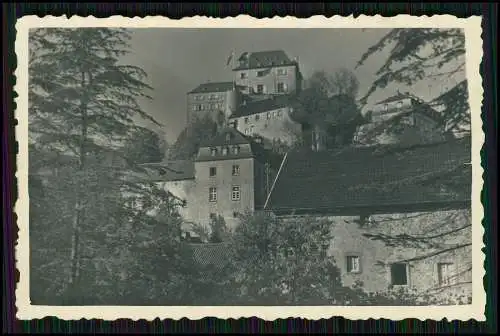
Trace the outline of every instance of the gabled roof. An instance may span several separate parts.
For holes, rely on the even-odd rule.
[[[442,143],[404,148],[396,146],[380,146],[364,148],[348,148],[341,151],[313,152],[293,152],[289,153],[271,196],[267,209],[278,212],[304,211],[308,213],[315,212],[359,212],[359,209],[368,208],[372,211],[381,211],[398,207],[408,210],[426,206],[436,206],[440,204],[455,204],[470,201],[471,181],[471,166],[466,163],[471,163],[470,144],[470,137]]]
[[[246,136],[233,127],[226,127],[219,132],[215,137],[210,140],[204,142],[200,147],[201,148],[226,146],[249,145],[251,151],[240,151],[237,155],[230,150],[225,156],[219,153],[215,156],[198,154],[196,161],[208,161],[232,159],[254,158],[258,161],[263,162],[269,162],[273,167],[277,161],[276,155],[272,151],[265,148],[263,144],[258,143],[253,137]]]
[[[269,50],[271,51],[249,52],[244,52],[237,60],[245,62],[236,67],[233,71],[239,70],[260,68],[295,65],[298,64],[290,59],[283,50]]]
[[[237,109],[229,118],[236,118],[261,113],[278,109],[283,108],[290,105],[290,97],[286,96],[276,96],[264,100],[260,100],[249,102],[237,108]]]
[[[188,94],[195,93],[201,93],[220,92],[224,92],[231,91],[235,87],[235,83],[233,82],[210,82],[202,84],[201,84],[191,91],[187,93],[190,93]]]

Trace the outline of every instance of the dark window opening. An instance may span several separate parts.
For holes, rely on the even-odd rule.
[[[394,285],[407,285],[408,283],[407,270],[407,264],[405,263],[395,263],[391,265],[391,284]]]
[[[209,176],[211,177],[216,176],[216,167],[210,167],[209,172]]]

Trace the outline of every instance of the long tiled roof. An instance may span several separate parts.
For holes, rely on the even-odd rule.
[[[470,202],[471,180],[471,166],[466,163],[471,163],[470,148],[470,137],[437,144],[415,146],[411,148],[399,148],[394,146],[361,148],[351,148],[337,152],[294,152],[289,153],[271,196],[267,209],[279,212],[303,211],[308,212],[322,212],[349,211],[365,207],[380,210],[398,206],[418,206]]]
[[[207,83],[201,84],[191,91],[188,93],[203,93],[218,92],[222,92],[231,91],[234,87],[235,86],[234,82],[209,82]]]
[[[271,51],[250,52],[246,52],[241,55],[238,59],[238,61],[243,61],[246,57],[247,62],[238,66],[232,70],[239,70],[261,68],[271,67],[276,66],[280,66],[295,65],[296,63],[289,58],[283,50],[269,50]]]
[[[285,107],[290,105],[290,97],[286,96],[275,96],[277,97],[272,97],[264,100],[260,100],[249,102],[245,105],[240,106],[229,118],[236,118],[265,112],[274,110]]]

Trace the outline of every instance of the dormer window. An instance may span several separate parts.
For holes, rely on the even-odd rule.
[[[403,104],[404,103],[400,101],[400,102],[397,103],[397,108],[402,108]]]
[[[237,153],[238,155],[240,150],[239,146],[233,146],[232,150],[233,154],[237,155]]]
[[[217,154],[217,148],[214,147],[210,149],[211,156],[216,156]]]
[[[388,104],[385,104],[384,106],[384,110],[387,111],[388,111],[388,106],[389,108]]]
[[[245,123],[248,123],[249,120],[247,116],[244,120]]]
[[[255,116],[255,120],[258,121],[259,121],[260,117],[258,114]]]
[[[229,151],[227,147],[223,147],[222,150],[222,154],[224,155],[228,155],[228,151]]]
[[[231,139],[231,133],[227,133],[226,136],[226,142],[229,142]]]

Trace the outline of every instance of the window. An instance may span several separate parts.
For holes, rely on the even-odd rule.
[[[237,155],[238,153],[239,155],[239,150],[240,150],[239,146],[233,146],[232,150],[233,154]]]
[[[249,130],[249,134],[254,134],[254,126],[250,126]]]
[[[233,186],[232,189],[231,198],[233,201],[237,201],[240,200],[240,187],[238,186]]]
[[[261,94],[264,93],[264,85],[259,84],[258,86],[257,84],[257,93]]]
[[[360,260],[359,256],[347,256],[346,259],[346,268],[347,272],[352,273],[359,273],[361,269],[360,266]]]
[[[272,112],[273,118],[276,118],[277,114],[277,112],[275,111]]]
[[[222,150],[222,154],[224,155],[228,155],[229,150],[228,149],[227,147],[223,147]]]
[[[265,76],[265,73],[267,72],[263,71],[257,71],[257,77],[261,77]]]
[[[247,78],[247,73],[245,72],[241,72],[240,74],[240,78],[243,79]]]
[[[278,75],[286,75],[287,73],[287,69],[278,69]]]
[[[384,110],[387,111],[389,106],[387,105],[389,104],[385,104],[384,106]]]
[[[215,187],[210,187],[209,190],[209,201],[212,202],[216,202],[217,200],[217,191]]]
[[[212,221],[214,221],[216,219],[217,215],[214,213],[210,213],[209,215],[209,219]]]
[[[282,113],[282,111],[280,110],[277,111],[277,116],[280,117],[281,117]]]
[[[395,263],[391,265],[391,284],[394,285],[408,285],[407,263]]]
[[[248,123],[249,122],[249,118],[247,116],[244,120],[245,123]]]
[[[233,212],[233,218],[238,218],[240,215],[238,212]]]
[[[281,92],[285,92],[285,87],[284,83],[278,83],[277,86],[277,91],[283,93]]]
[[[438,263],[438,279],[439,285],[444,286],[449,285],[452,283],[453,273],[453,263]]]
[[[212,177],[216,176],[216,167],[210,167],[209,170],[209,176]]]
[[[217,148],[211,148],[210,151],[212,156],[218,155],[217,154]]]
[[[269,112],[267,112],[267,119],[270,119],[271,117],[271,113]]]
[[[232,175],[234,176],[238,176],[240,173],[240,169],[239,165],[233,165],[232,168]]]
[[[231,139],[232,138],[232,134],[231,133],[227,133],[226,136],[226,142],[229,142]]]
[[[397,108],[402,108],[403,104],[404,103],[400,101],[400,102],[397,103]]]
[[[249,129],[247,128],[245,128],[244,133],[245,135],[249,135]]]
[[[255,120],[258,121],[259,121],[260,117],[258,114],[255,116]]]

